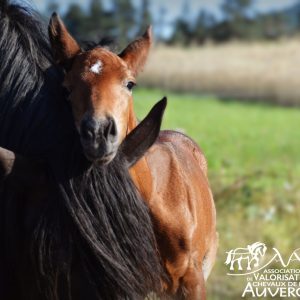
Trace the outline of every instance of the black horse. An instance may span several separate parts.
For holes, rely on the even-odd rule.
[[[150,147],[157,137],[166,101],[162,101],[155,106],[146,118],[125,140],[116,158],[107,166],[97,166],[88,162],[83,155],[77,132],[74,127],[71,110],[66,100],[66,95],[61,85],[63,74],[53,63],[44,25],[39,21],[39,17],[29,9],[0,0],[0,184],[0,299],[10,300],[103,299],[141,299],[150,291],[159,291],[162,269],[158,257],[152,225],[148,210],[132,182],[128,173],[128,167]]]

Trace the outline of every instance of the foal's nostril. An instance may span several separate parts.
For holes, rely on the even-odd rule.
[[[84,140],[89,141],[95,140],[96,136],[97,126],[96,122],[92,119],[86,119],[88,120],[84,120],[81,125],[81,131],[80,129],[81,135],[81,136]]]
[[[82,121],[81,124],[80,132],[81,138],[86,145],[89,144],[100,143],[102,138],[107,144],[114,144],[116,140],[117,136],[117,129],[115,121],[112,118],[95,120],[94,118],[87,118]]]
[[[105,129],[104,130],[104,135],[105,139],[111,142],[114,142],[116,140],[117,134],[117,130],[115,121],[111,118],[109,118]]]

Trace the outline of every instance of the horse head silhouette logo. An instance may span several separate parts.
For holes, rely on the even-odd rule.
[[[256,242],[252,244],[247,246],[247,248],[239,248],[233,249],[228,252],[226,252],[227,254],[227,258],[225,262],[226,266],[230,264],[230,270],[234,270],[234,267],[237,263],[238,267],[238,270],[243,270],[243,268],[247,263],[247,270],[252,270],[252,267],[258,267],[260,259],[265,255],[267,248],[264,243],[258,242]],[[245,261],[244,263],[242,262]]]

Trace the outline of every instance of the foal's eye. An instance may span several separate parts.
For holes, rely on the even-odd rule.
[[[129,91],[133,91],[132,90],[136,84],[135,82],[131,81],[127,82],[127,85],[126,86]]]

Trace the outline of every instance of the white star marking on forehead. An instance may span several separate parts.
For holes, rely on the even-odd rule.
[[[97,60],[97,62],[91,66],[90,71],[96,74],[100,74],[102,69],[103,64],[102,63],[100,60]]]

